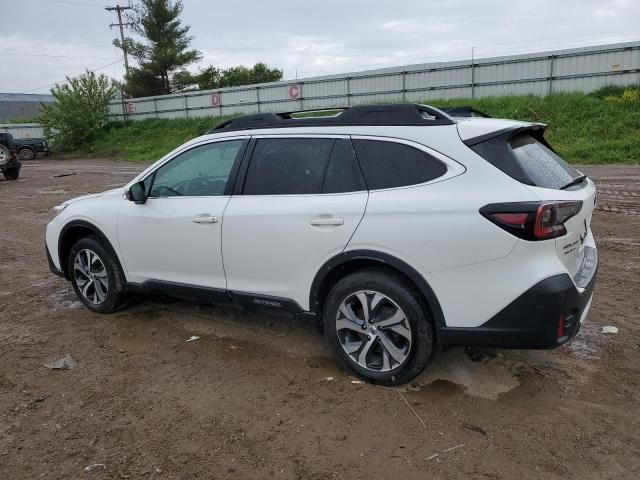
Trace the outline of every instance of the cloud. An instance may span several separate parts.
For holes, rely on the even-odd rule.
[[[416,19],[405,19],[403,20],[392,20],[383,22],[379,27],[383,30],[393,31],[401,33],[405,33],[414,32],[427,28],[427,26],[422,22]]]
[[[640,16],[640,2],[633,0],[540,0],[535,4],[505,0],[488,0],[477,2],[458,0],[389,2],[381,0],[325,0],[318,2],[245,0],[241,2],[212,2],[208,0],[185,0],[182,20],[191,27],[194,47],[202,51],[204,59],[191,70],[212,63],[217,66],[250,65],[260,61],[285,70],[285,77],[320,75],[386,66],[469,58],[472,45],[478,57],[564,48],[625,40],[639,39],[637,20]],[[110,44],[118,31],[107,27],[116,17],[99,6],[81,8],[72,4],[52,3],[39,0],[23,0],[13,3],[0,1],[0,17],[27,18],[38,28],[23,29],[23,22],[4,22],[0,38],[0,53],[45,54],[62,56],[58,58],[20,55],[0,55],[0,91],[22,92],[60,80],[109,63],[121,54]],[[121,78],[123,71],[122,63],[100,70],[115,78]],[[46,94],[48,88],[36,90]]]

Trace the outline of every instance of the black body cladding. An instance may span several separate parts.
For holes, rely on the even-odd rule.
[[[532,287],[481,326],[469,328],[447,327],[439,329],[439,339],[442,345],[457,346],[477,346],[503,348],[534,349],[545,349],[554,348],[566,342],[578,333],[580,326],[580,319],[591,298],[596,281],[597,267],[597,257],[586,252],[585,257],[591,260],[585,263],[575,279],[578,284],[584,285],[584,292],[579,292],[568,274],[560,274],[545,279]],[[563,336],[558,338],[558,323],[562,317],[563,324]]]

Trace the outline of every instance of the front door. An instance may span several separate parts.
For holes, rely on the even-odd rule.
[[[230,198],[229,179],[244,151],[247,139],[236,139],[201,144],[182,152],[150,174],[144,180],[148,194],[146,203],[125,202],[118,215],[118,239],[128,279],[139,284],[150,280],[221,289],[226,289],[226,281],[222,262],[221,241],[222,217]]]

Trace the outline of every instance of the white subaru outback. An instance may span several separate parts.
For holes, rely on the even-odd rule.
[[[46,245],[51,270],[71,281],[80,300],[93,312],[115,312],[127,292],[157,292],[197,301],[222,302],[287,311],[320,322],[339,359],[358,375],[372,382],[390,385],[409,381],[425,367],[437,348],[453,345],[517,348],[553,348],[575,336],[590,307],[597,266],[597,253],[590,226],[596,199],[595,183],[562,160],[544,138],[545,125],[478,117],[468,107],[443,111],[422,104],[353,106],[336,115],[301,118],[291,114],[260,114],[234,118],[171,152],[121,188],[70,200],[55,208],[59,213],[47,226]]]

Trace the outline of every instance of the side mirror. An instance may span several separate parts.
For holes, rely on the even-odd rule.
[[[128,199],[138,204],[143,204],[147,201],[146,189],[143,181],[139,181],[131,186],[128,193]]]

